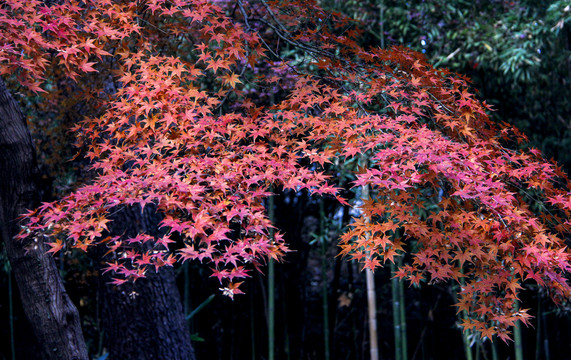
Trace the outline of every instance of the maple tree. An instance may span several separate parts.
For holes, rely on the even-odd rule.
[[[50,94],[50,74],[63,69],[66,77],[77,81],[97,74],[103,88],[85,89],[85,97],[94,103],[99,115],[87,118],[74,127],[82,154],[92,162],[93,179],[61,199],[28,211],[20,238],[43,236],[50,240],[48,252],[55,253],[66,247],[84,250],[97,243],[109,248],[110,261],[107,269],[115,274],[113,283],[119,285],[179,261],[197,260],[208,265],[221,284],[223,293],[231,297],[242,292],[238,286],[251,270],[270,258],[279,259],[289,250],[280,233],[274,234],[263,204],[273,189],[307,190],[311,194],[334,197],[348,207],[335,183],[335,165],[359,157],[367,163],[355,170],[354,188],[368,187],[369,197],[360,207],[362,213],[342,237],[341,253],[373,270],[409,250],[413,261],[400,267],[396,275],[414,284],[464,280],[458,299],[458,310],[471,313],[462,325],[489,337],[496,334],[505,341],[516,320],[528,323],[530,315],[514,306],[523,282],[531,280],[548,289],[556,302],[568,297],[570,289],[565,276],[570,269],[569,253],[563,242],[570,226],[571,194],[567,177],[555,164],[544,161],[538,151],[523,152],[509,148],[514,143],[526,140],[517,130],[491,122],[486,113],[489,107],[471,95],[467,79],[427,64],[422,55],[404,48],[364,49],[355,42],[358,32],[350,19],[321,9],[313,1],[243,1],[214,3],[201,0],[101,1],[66,1],[48,6],[39,1],[6,0],[0,8],[0,73],[32,92]],[[111,216],[125,206],[152,207],[162,215],[162,235],[107,236]],[[304,52],[303,58],[286,58],[273,45],[282,43]]]

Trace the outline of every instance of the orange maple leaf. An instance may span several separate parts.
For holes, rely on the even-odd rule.
[[[238,83],[242,83],[239,79],[239,75],[232,72],[231,73],[226,75],[222,77],[225,85],[229,85],[233,88],[235,88],[235,85]]]

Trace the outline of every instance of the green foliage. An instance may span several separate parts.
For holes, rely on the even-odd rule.
[[[366,45],[372,46],[401,44],[424,53],[435,66],[446,67],[469,76],[482,97],[499,111],[491,115],[498,122],[507,122],[518,127],[529,137],[531,146],[539,148],[548,158],[553,157],[569,171],[571,167],[571,127],[571,104],[568,100],[571,96],[570,36],[571,0],[529,1],[475,1],[457,0],[413,1],[376,0],[372,1],[342,3],[334,1],[324,1],[325,5],[336,9],[360,20],[368,35],[364,37]]]

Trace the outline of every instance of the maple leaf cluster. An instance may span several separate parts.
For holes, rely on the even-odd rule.
[[[280,234],[274,234],[263,204],[273,189],[305,190],[312,194],[335,197],[348,206],[335,183],[335,167],[359,158],[362,166],[355,168],[354,189],[366,188],[369,195],[359,206],[361,213],[341,239],[341,253],[373,270],[409,251],[412,258],[395,275],[412,283],[462,282],[457,310],[471,313],[462,326],[507,340],[514,321],[528,322],[529,314],[514,307],[523,283],[531,280],[548,289],[556,302],[568,297],[571,290],[565,277],[571,267],[564,241],[570,225],[571,197],[567,176],[555,165],[544,161],[539,153],[513,150],[511,144],[525,140],[514,130],[492,123],[486,114],[487,106],[474,98],[466,79],[429,65],[420,54],[403,48],[364,49],[357,44],[351,20],[322,10],[315,2],[240,1],[220,3],[229,12],[207,1],[183,0],[65,2],[47,7],[36,1],[24,8],[16,0],[8,0],[0,9],[0,74],[13,74],[32,91],[42,91],[44,68],[63,65],[73,80],[93,71],[114,84],[98,116],[85,119],[74,128],[96,175],[92,181],[58,201],[28,212],[22,236],[47,236],[51,253],[66,247],[84,249],[102,243],[114,257],[106,269],[115,273],[115,284],[143,277],[146,271],[179,261],[196,260],[209,264],[227,296],[241,293],[237,280],[248,276],[249,265],[259,266],[269,257],[280,259],[288,250]],[[162,216],[160,237],[142,233],[132,238],[109,235],[108,225],[113,213],[126,206],[150,207]],[[279,51],[280,41],[305,53],[305,58],[289,58]],[[10,43],[23,28],[31,28],[25,40]]]

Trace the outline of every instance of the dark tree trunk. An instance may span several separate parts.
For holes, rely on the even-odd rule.
[[[162,267],[157,274],[154,270],[148,271],[145,278],[139,279],[133,284],[124,284],[118,287],[107,284],[110,280],[109,273],[103,276],[100,287],[102,303],[102,322],[104,334],[104,343],[112,359],[149,360],[153,359],[194,360],[195,356],[190,340],[190,334],[185,318],[179,291],[176,285],[173,268]],[[140,208],[134,207],[124,208],[113,217],[113,222],[108,225],[112,235],[135,236],[139,231],[152,235],[157,235],[158,216],[148,205],[142,215]]]
[[[20,231],[17,217],[26,211],[38,205],[39,197],[37,182],[37,166],[33,144],[23,116],[17,104],[8,91],[3,81],[0,80],[0,236],[5,245],[8,257],[15,275],[24,308],[32,327],[41,351],[36,358],[51,359],[89,359],[80,325],[78,311],[67,295],[53,258],[44,252],[43,239],[28,239],[24,241],[15,240],[14,236]]]

